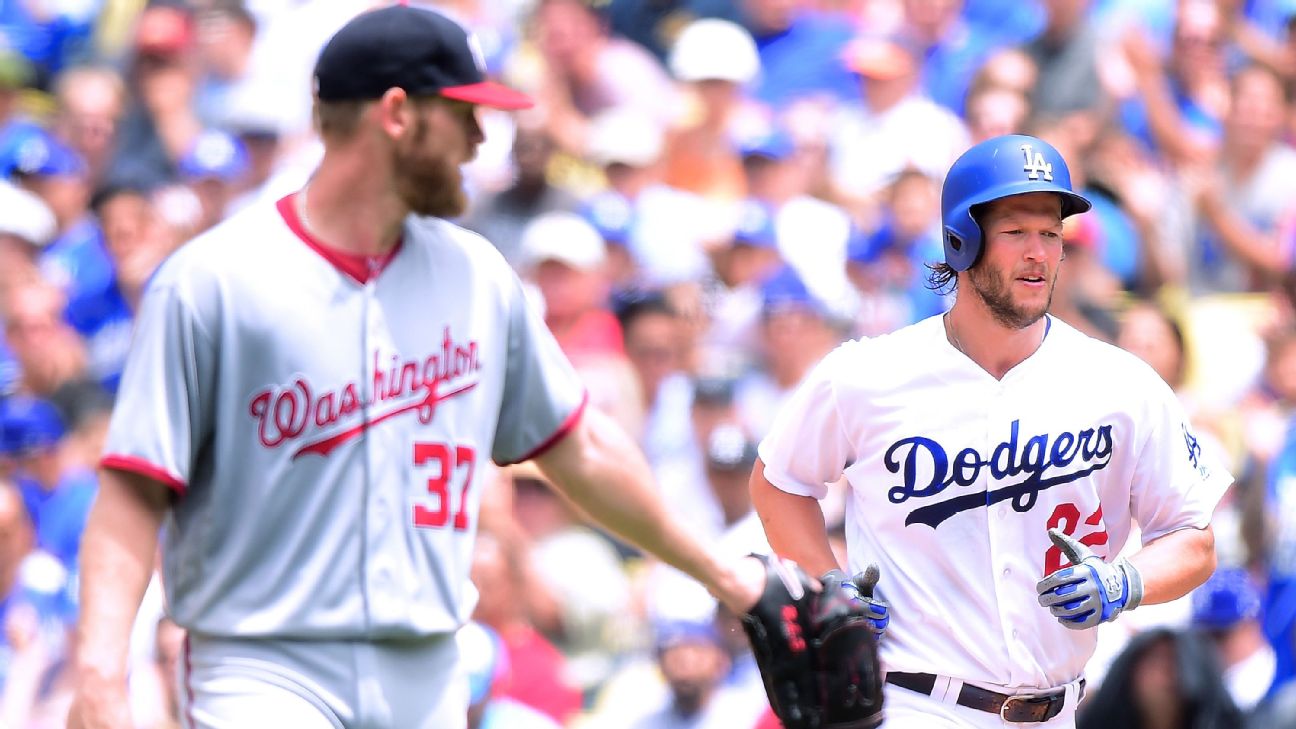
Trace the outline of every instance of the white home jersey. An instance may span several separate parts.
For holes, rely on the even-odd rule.
[[[1147,365],[1126,352],[1087,337],[1050,316],[1045,340],[1035,353],[998,380],[949,344],[939,315],[876,339],[848,342],[826,357],[792,397],[759,449],[768,481],[786,492],[820,498],[843,473],[851,486],[845,518],[850,570],[859,572],[870,562],[880,563],[879,596],[892,604],[892,620],[880,646],[886,670],[933,673],[1003,687],[1055,687],[1077,679],[1094,648],[1096,632],[1068,630],[1037,602],[1035,582],[1068,562],[1046,536],[1052,526],[1073,535],[1105,559],[1116,556],[1129,536],[1132,518],[1141,526],[1145,543],[1182,527],[1205,527],[1231,476],[1201,451],[1171,390]]]
[[[517,278],[489,242],[441,220],[409,217],[399,246],[385,261],[349,256],[324,248],[303,231],[291,198],[251,208],[183,247],[161,267],[144,298],[102,465],[148,475],[180,492],[165,522],[164,575],[170,612],[181,626],[208,636],[351,639],[415,636],[453,631],[466,620],[477,598],[468,578],[485,461],[515,462],[544,449],[574,424],[584,404],[584,390],[544,325],[527,305]]]

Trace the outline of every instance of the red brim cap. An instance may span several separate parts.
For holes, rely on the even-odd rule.
[[[484,81],[472,84],[442,88],[438,93],[444,97],[504,110],[515,110],[531,108],[535,103],[528,95],[492,81]]]

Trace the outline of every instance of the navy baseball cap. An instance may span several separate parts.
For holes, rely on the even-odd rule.
[[[392,88],[402,88],[409,96],[439,96],[501,109],[520,109],[532,107],[533,102],[527,95],[486,78],[484,56],[476,39],[456,22],[433,10],[401,4],[366,12],[351,20],[328,41],[318,59],[314,72],[315,92],[321,101],[335,101],[376,99]]]

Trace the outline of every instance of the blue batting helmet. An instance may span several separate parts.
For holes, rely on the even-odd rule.
[[[1062,197],[1062,218],[1085,212],[1092,206],[1087,199],[1073,192],[1068,168],[1061,154],[1044,140],[1024,135],[1006,135],[987,140],[970,148],[953,163],[945,179],[942,191],[942,216],[945,262],[956,271],[965,271],[975,263],[982,247],[982,232],[972,213],[975,207],[1005,197],[1034,192],[1056,192]]]

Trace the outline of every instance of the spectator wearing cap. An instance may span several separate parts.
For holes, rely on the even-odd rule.
[[[44,200],[56,217],[59,236],[76,235],[76,226],[84,225],[91,190],[86,164],[79,154],[44,129],[40,129],[26,136],[14,149],[10,173],[22,186],[38,195]]]
[[[921,86],[930,99],[955,113],[961,112],[974,75],[988,57],[1004,40],[990,30],[968,21],[964,16],[964,0],[903,0],[904,17],[898,36],[916,49],[921,60]]]
[[[37,546],[59,559],[70,570],[75,570],[81,537],[92,500],[97,490],[97,481],[92,471],[71,460],[63,445],[64,428],[61,416],[52,404],[44,400],[14,395],[0,402],[0,439],[5,457],[14,460],[16,481],[35,528]]]
[[[759,200],[773,211],[775,231],[781,258],[792,267],[820,299],[847,305],[850,300],[850,284],[845,275],[846,253],[852,230],[851,220],[843,209],[812,194],[811,188],[816,175],[814,156],[801,149],[784,125],[776,124],[753,136],[744,138],[740,144],[750,197]]]
[[[702,343],[711,357],[721,357],[729,361],[742,361],[743,356],[755,352],[758,340],[757,328],[761,309],[760,285],[782,265],[774,226],[773,211],[761,201],[750,198],[741,204],[736,227],[727,245],[718,246],[710,250],[715,277],[709,290],[707,312],[711,323]]]
[[[843,340],[848,323],[824,301],[812,293],[793,269],[786,267],[766,281],[762,288],[760,339],[761,369],[749,373],[741,380],[737,394],[738,407],[746,430],[757,438],[763,438],[781,406],[813,366]]]
[[[575,211],[580,203],[572,193],[553,184],[547,172],[556,147],[545,128],[537,124],[520,122],[515,132],[511,152],[514,174],[512,182],[501,191],[481,196],[474,200],[463,222],[464,226],[482,235],[495,246],[512,266],[519,267],[521,263],[521,233],[530,220],[546,213],[558,211]]]
[[[69,147],[49,133],[42,131],[19,147],[15,174],[24,186],[40,195],[54,214],[57,225],[57,235],[41,253],[40,267],[43,278],[61,291],[65,298],[69,318],[81,336],[89,336],[97,329],[100,320],[96,312],[112,310],[118,297],[113,262],[105,246],[101,230],[89,209],[91,194],[87,168],[83,160]]]
[[[665,156],[665,181],[672,186],[721,202],[732,203],[745,196],[746,186],[739,155],[734,148],[733,141],[743,117],[756,113],[746,95],[760,73],[760,59],[754,42],[746,30],[737,24],[722,19],[707,18],[693,21],[680,33],[671,50],[668,64],[672,74],[685,88],[689,109],[682,122],[668,137]]]
[[[722,215],[698,196],[664,184],[662,158],[665,143],[662,127],[651,118],[631,108],[617,108],[600,113],[591,123],[586,150],[589,159],[603,170],[610,191],[627,201],[631,208],[626,245],[640,273],[640,284],[658,286],[699,279],[708,268],[702,249],[703,242],[719,235]]]
[[[879,336],[943,311],[948,307],[950,296],[930,290],[926,285],[927,265],[943,259],[938,182],[914,168],[901,172],[886,190],[881,225],[871,232],[859,231],[850,244],[847,259],[848,275],[860,298],[855,320],[855,333],[860,336]]]
[[[757,99],[772,108],[784,108],[799,100],[809,98],[826,100],[829,104],[852,100],[858,96],[858,89],[850,75],[836,60],[852,35],[854,24],[849,17],[841,13],[812,10],[809,3],[795,3],[782,0],[739,0],[743,21],[755,41],[759,52],[762,72],[754,94]]]
[[[627,108],[650,119],[660,128],[667,124],[677,112],[673,85],[661,65],[648,51],[628,40],[610,35],[604,19],[592,0],[542,0],[536,5],[535,24],[537,44],[544,61],[544,76],[537,92],[537,101],[546,111],[546,122],[553,138],[562,150],[579,155],[584,152],[592,118],[608,109]]]
[[[605,271],[606,249],[599,233],[576,213],[553,212],[539,216],[523,230],[521,244],[521,267],[535,282],[543,296],[546,322],[565,353],[572,359],[622,353],[622,335],[615,318],[607,308],[608,284]]]
[[[226,208],[232,214],[260,200],[284,194],[274,183],[286,168],[285,157],[290,150],[295,150],[298,155],[302,154],[300,145],[294,145],[285,135],[287,124],[282,108],[273,90],[250,82],[241,84],[231,92],[216,127],[234,135],[247,150],[248,168],[234,198]]]
[[[608,257],[607,268],[614,296],[633,292],[640,284],[640,272],[629,246],[636,223],[634,207],[631,202],[618,192],[611,190],[604,190],[592,196],[580,206],[581,215],[599,232],[604,241]]]
[[[257,33],[257,20],[241,1],[210,3],[200,12],[195,24],[194,42],[200,76],[194,98],[198,118],[207,128],[218,127],[223,121],[229,104],[248,80],[253,48]]]
[[[192,145],[203,128],[195,110],[195,96],[198,84],[199,65],[196,56],[196,20],[188,6],[177,4],[153,4],[143,9],[137,19],[131,60],[127,76],[130,103],[119,126],[117,144],[107,175],[108,181],[158,185],[172,181],[176,175],[175,163]]]
[[[233,135],[221,130],[209,129],[199,134],[190,147],[178,160],[177,167],[181,179],[198,202],[198,214],[190,235],[197,235],[211,228],[226,218],[234,197],[242,187],[249,167],[248,153],[241,140]]]
[[[969,145],[969,135],[962,121],[954,112],[927,97],[920,88],[921,61],[915,47],[898,39],[881,37],[860,37],[848,45],[842,56],[842,63],[855,75],[861,87],[862,103],[843,106],[835,124],[829,144],[830,179],[835,193],[862,220],[885,189],[904,169],[912,167],[939,181],[951,164]]]
[[[68,571],[57,560],[37,548],[31,520],[16,486],[0,476],[0,722],[7,726],[46,726],[35,722],[54,712],[42,711],[53,699],[53,689],[57,682],[56,668],[61,664],[68,637],[67,620],[71,617],[68,602],[70,585]]]
[[[499,637],[491,628],[476,622],[468,622],[455,636],[466,664],[465,668],[469,685],[469,701],[467,729],[560,729],[560,725],[551,718],[510,697],[494,695],[495,686],[510,680],[510,667],[507,654]]]
[[[543,300],[545,321],[560,346],[576,368],[587,389],[590,403],[612,417],[630,433],[637,435],[643,427],[643,414],[636,394],[637,386],[633,369],[625,358],[621,328],[609,307],[610,283],[607,276],[605,246],[597,231],[577,213],[558,211],[544,214],[530,222],[522,232],[521,272],[537,286]]]
[[[756,444],[735,424],[726,424],[712,430],[706,442],[705,465],[708,484],[723,516],[724,539],[732,538],[754,549],[767,547],[759,521],[755,515],[747,483],[756,459]]]
[[[4,211],[0,216],[0,299],[9,291],[21,284],[34,282],[40,278],[37,265],[39,252],[48,244],[54,235],[56,224],[53,214],[37,195],[0,180],[0,210]]]
[[[699,619],[685,620],[664,620],[655,625],[656,661],[668,691],[662,698],[661,704],[652,708],[648,714],[626,724],[632,729],[715,729],[752,726],[765,707],[765,703],[754,700],[752,696],[726,687],[724,681],[730,670],[729,656],[712,618],[708,616]]]
[[[1193,627],[1203,631],[1213,640],[1223,672],[1223,679],[1236,705],[1245,712],[1254,709],[1266,695],[1273,681],[1276,659],[1274,651],[1265,638],[1261,622],[1259,593],[1254,581],[1243,568],[1224,567],[1219,569],[1202,585],[1191,593]]]

